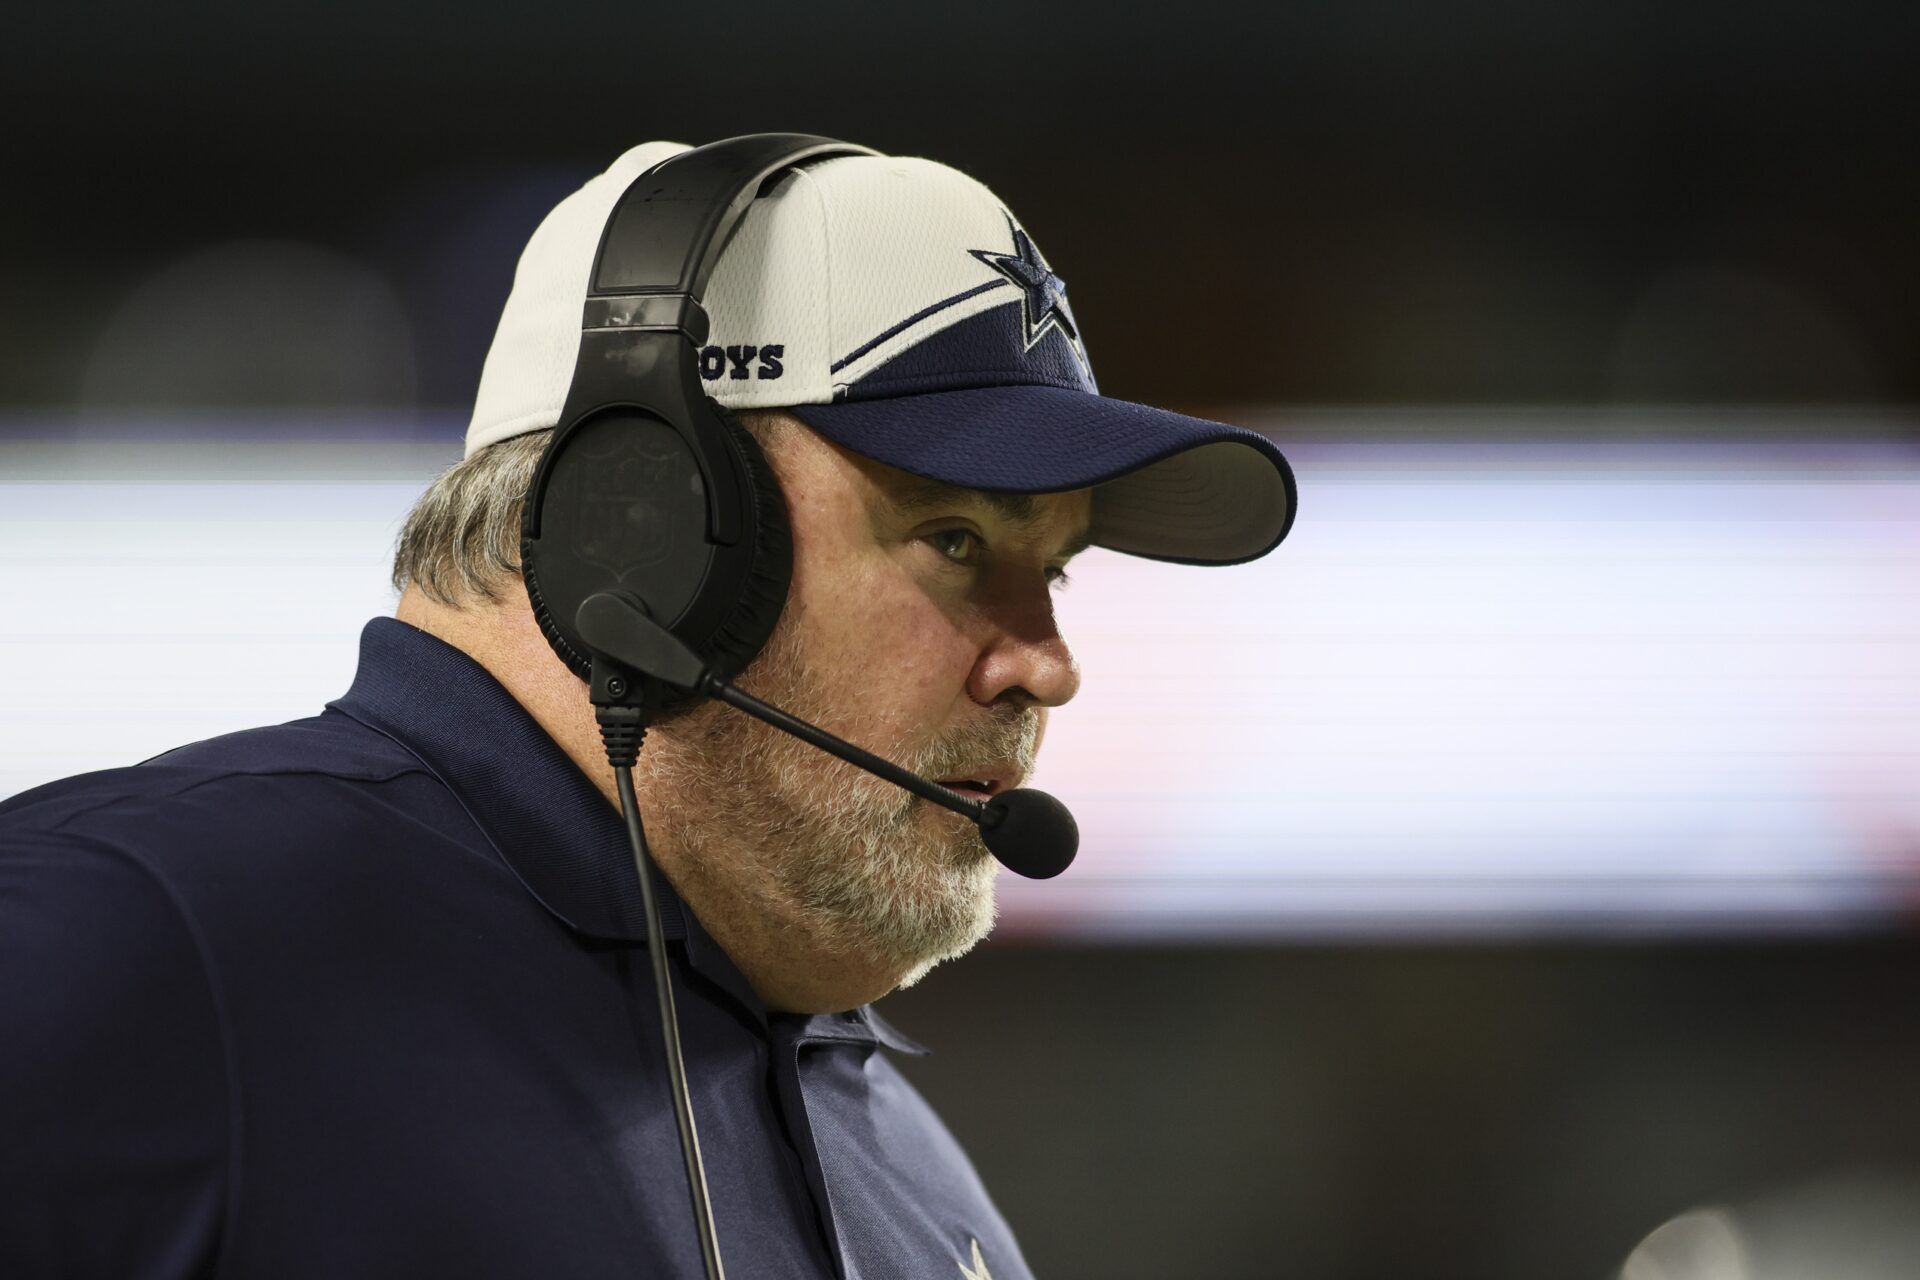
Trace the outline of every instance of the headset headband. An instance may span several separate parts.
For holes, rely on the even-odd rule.
[[[716,262],[762,186],[798,162],[834,155],[878,155],[873,149],[813,135],[769,133],[730,138],[674,155],[635,178],[616,204],[597,247],[583,319],[583,330],[614,328],[682,331],[695,349],[705,344],[709,322],[701,302]]]

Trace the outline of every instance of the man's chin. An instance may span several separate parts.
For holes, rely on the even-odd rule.
[[[895,985],[894,990],[903,990],[914,986],[929,972],[942,961],[936,960],[927,960],[912,967],[905,973]]]
[[[915,961],[905,972],[895,986],[896,990],[908,988],[914,985],[929,972],[941,963],[959,958],[969,952],[988,936],[991,930],[992,919],[990,914],[986,927],[979,930],[968,940],[956,947],[949,948],[939,955]]]

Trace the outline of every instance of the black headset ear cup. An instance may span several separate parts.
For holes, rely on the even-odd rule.
[[[637,468],[659,485],[662,473],[693,482],[692,494],[701,494],[693,455],[673,430],[656,418],[624,414],[617,408],[586,419],[552,440],[529,492],[522,528],[522,576],[536,622],[560,659],[582,680],[592,680],[592,660],[567,623],[578,601],[619,581],[621,568],[639,563],[635,547],[607,534],[605,517],[588,514],[613,499],[615,509],[629,507],[636,496],[609,489],[605,479]],[[712,673],[727,681],[746,668],[764,647],[784,610],[792,574],[792,543],[784,495],[772,467],[754,437],[727,411],[707,400],[700,425],[714,477],[748,543],[728,545],[730,568],[715,574],[706,556],[670,558],[657,567],[665,576],[653,582],[675,618],[693,617],[704,638],[681,634]],[[710,520],[708,506],[719,494],[691,500],[684,485],[672,484],[655,498],[682,533],[700,539]],[[640,698],[652,716],[664,716],[704,700],[656,680],[642,680]],[[716,447],[730,454],[737,468],[712,452]]]
[[[774,630],[788,599],[792,573],[792,542],[788,509],[776,475],[755,438],[726,410],[714,405],[716,413],[725,428],[725,437],[740,459],[747,477],[754,516],[755,541],[751,569],[733,607],[714,634],[701,656],[721,679],[731,680],[757,656]]]

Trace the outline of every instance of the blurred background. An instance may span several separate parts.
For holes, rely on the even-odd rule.
[[[1068,286],[1103,391],[1269,432],[1295,462],[1302,508],[1290,538],[1263,562],[1204,572],[1089,551],[1059,605],[1085,683],[1053,720],[1036,780],[1075,808],[1083,853],[1060,881],[1003,884],[1003,926],[985,947],[881,1006],[935,1053],[902,1065],[963,1139],[1041,1276],[1819,1280],[1920,1275],[1920,239],[1914,6],[1669,0],[1012,5],[477,6],[333,3],[43,6],[11,16],[5,45],[0,270],[0,796],[230,730],[312,715],[349,685],[362,623],[393,608],[387,561],[400,520],[428,478],[452,462],[517,253],[545,210],[635,142],[809,130],[959,166],[1009,202]]]

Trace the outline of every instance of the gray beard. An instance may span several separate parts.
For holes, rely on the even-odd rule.
[[[692,866],[725,880],[727,891],[745,896],[767,927],[795,931],[819,954],[858,956],[904,974],[897,987],[911,986],[939,963],[965,954],[989,934],[997,918],[996,865],[974,824],[729,707],[714,702],[655,724],[642,751],[650,789]],[[983,756],[1012,755],[1030,769],[1039,720],[1029,715],[1019,749],[1008,751],[1004,727],[989,739],[977,733],[940,760],[899,758],[899,763],[925,774]],[[806,719],[814,699],[796,697],[791,681],[776,678],[769,692],[749,691]],[[784,653],[772,642],[747,673],[776,671]]]

